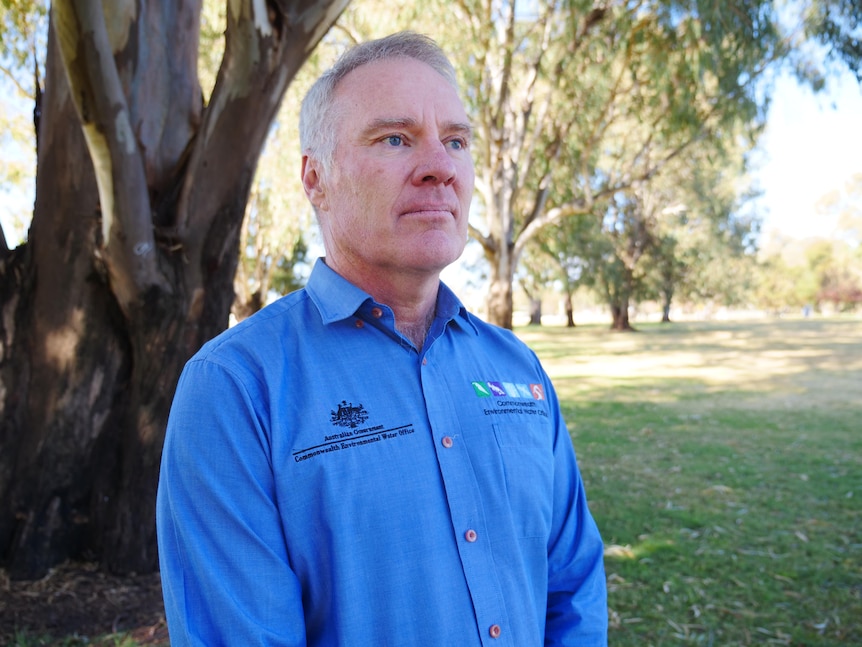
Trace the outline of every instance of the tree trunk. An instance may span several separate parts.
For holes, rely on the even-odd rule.
[[[529,325],[542,325],[542,300],[537,298],[529,298],[530,308],[530,314]]]
[[[628,297],[624,297],[611,304],[611,309],[612,319],[611,330],[618,331],[629,331],[633,330],[629,320],[629,308]]]
[[[501,250],[495,248],[491,254],[486,248],[486,255],[491,271],[487,301],[488,321],[493,324],[511,330],[513,326],[513,280],[516,260],[513,255],[513,249],[511,245],[503,245]]]
[[[572,328],[576,327],[576,325],[573,312],[574,312],[572,298],[572,294],[567,292],[565,298],[566,328]]]
[[[511,279],[501,278],[496,278],[491,281],[489,288],[487,303],[488,315],[488,321],[493,324],[508,329],[512,329],[513,325],[513,292]]]
[[[0,554],[12,578],[36,578],[67,558],[97,559],[114,573],[151,572],[157,568],[154,516],[158,470],[168,411],[182,365],[203,343],[226,327],[233,296],[239,232],[257,159],[287,83],[347,2],[314,3],[310,0],[268,4],[266,16],[255,16],[258,2],[230,3],[225,60],[207,111],[203,114],[195,67],[200,3],[76,3],[54,0],[39,142],[36,203],[28,243],[0,259]],[[110,19],[92,20],[94,7],[114,12]],[[114,70],[105,43],[120,43],[125,49],[113,51]],[[132,131],[114,125],[127,118]],[[104,36],[105,25],[122,31]]]
[[[671,321],[669,314],[670,314],[671,305],[673,293],[673,290],[663,290],[662,293],[663,297],[662,316],[661,323],[670,323]]]

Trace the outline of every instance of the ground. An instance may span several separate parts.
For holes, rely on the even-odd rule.
[[[164,617],[159,574],[118,577],[101,572],[96,564],[67,563],[50,571],[48,575],[40,580],[27,582],[11,581],[4,571],[0,571],[0,645],[27,645],[116,645],[116,634],[131,635],[137,645],[168,647],[169,642]],[[27,636],[27,642],[21,639],[22,634]]]

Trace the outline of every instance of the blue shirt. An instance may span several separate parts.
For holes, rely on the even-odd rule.
[[[535,355],[510,332],[484,323],[470,314],[441,282],[435,319],[421,352],[396,330],[392,311],[318,261],[306,288],[285,297],[205,345],[183,370],[171,412],[162,462],[157,511],[162,581],[172,645],[287,645],[379,647],[527,647],[545,645],[606,646],[607,613],[602,541],[589,511],[573,448],[552,386]]]

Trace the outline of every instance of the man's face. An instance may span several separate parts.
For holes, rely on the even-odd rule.
[[[371,62],[350,72],[336,87],[334,110],[336,116],[337,142],[331,167],[326,171],[314,160],[303,160],[303,182],[312,204],[316,207],[325,243],[328,264],[348,278],[364,279],[390,272],[431,276],[460,257],[466,242],[468,215],[474,181],[474,169],[469,147],[471,131],[464,107],[454,88],[433,68],[416,60],[406,58]]]

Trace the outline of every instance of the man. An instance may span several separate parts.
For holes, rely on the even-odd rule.
[[[469,647],[475,645],[606,645],[607,616],[602,544],[589,510],[571,444],[552,385],[534,355],[509,332],[485,324],[467,312],[438,276],[464,250],[474,174],[470,153],[471,131],[450,63],[432,40],[403,32],[350,50],[310,91],[301,111],[302,182],[322,230],[326,256],[315,265],[306,288],[287,296],[207,344],[186,366],[176,393],[165,444],[158,500],[158,530],[164,593],[172,645],[257,645]]]

